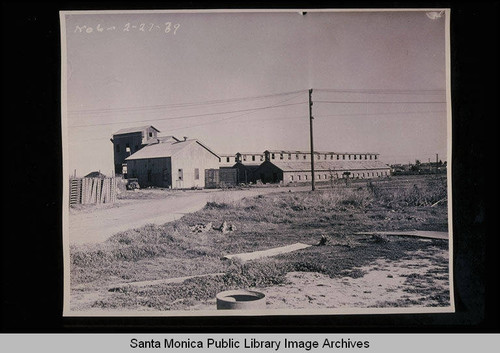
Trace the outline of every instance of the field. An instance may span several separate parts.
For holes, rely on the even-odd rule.
[[[446,179],[442,176],[413,176],[329,185],[314,191],[296,191],[290,187],[289,192],[263,195],[236,201],[217,199],[210,202],[200,211],[186,215],[179,220],[161,225],[151,225],[119,233],[102,243],[90,245],[74,245],[70,247],[71,311],[153,311],[215,309],[215,294],[223,290],[241,288],[256,288],[266,294],[268,308],[287,309],[423,307],[448,306],[450,302],[448,270],[448,240],[395,236],[363,235],[358,232],[401,230],[421,230],[448,231],[446,192]],[[246,262],[224,259],[224,255],[268,249],[297,242],[313,245],[307,249]],[[225,224],[225,231],[218,227]],[[166,279],[185,278],[177,281]],[[188,277],[211,274],[201,277]]]

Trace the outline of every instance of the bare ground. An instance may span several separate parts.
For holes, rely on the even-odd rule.
[[[423,239],[393,236],[389,237],[357,234],[365,231],[417,229],[433,231],[447,231],[447,209],[444,202],[432,207],[436,200],[443,199],[443,181],[438,179],[386,182],[391,187],[363,185],[352,188],[327,190],[315,193],[299,192],[263,195],[238,201],[222,198],[210,200],[204,209],[162,226],[152,225],[118,234],[102,244],[71,246],[71,311],[115,313],[127,311],[215,310],[215,294],[223,289],[250,288],[265,292],[269,309],[292,309],[426,307],[446,307],[450,305],[448,241],[440,239]],[[262,250],[297,242],[319,245],[324,236],[326,240],[322,246],[315,246],[294,252],[244,264],[221,260],[224,254]],[[111,288],[125,283],[213,273],[222,272],[223,276],[187,280],[182,283],[153,285],[143,288],[125,286],[118,290]],[[217,223],[227,221],[236,226],[236,230],[225,234],[213,230],[193,234],[191,227],[198,224]]]

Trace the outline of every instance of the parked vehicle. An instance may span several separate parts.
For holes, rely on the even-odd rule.
[[[127,182],[126,186],[127,190],[141,189],[137,178],[129,178],[128,180],[127,178]]]

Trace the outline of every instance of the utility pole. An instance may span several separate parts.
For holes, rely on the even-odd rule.
[[[312,102],[312,94],[313,90],[309,88],[309,110],[310,130],[310,139],[311,159],[311,173],[312,181],[311,179],[312,185],[312,191],[316,190],[315,189],[315,182],[314,161],[314,154],[313,133],[313,124],[312,107],[313,103]]]
[[[438,174],[438,154],[436,154],[436,174]]]

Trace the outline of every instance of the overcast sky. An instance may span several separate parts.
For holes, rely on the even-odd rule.
[[[219,154],[276,149],[309,150],[308,88],[312,88],[315,150],[341,152],[378,152],[386,163],[435,160],[436,152],[441,160],[446,160],[447,119],[446,112],[445,18],[421,12],[309,12],[303,16],[297,12],[277,13],[174,13],[66,14],[66,43],[67,112],[68,142],[69,172],[83,175],[96,169],[108,175],[113,168],[112,134],[121,128],[153,124],[164,135],[198,138]]]

